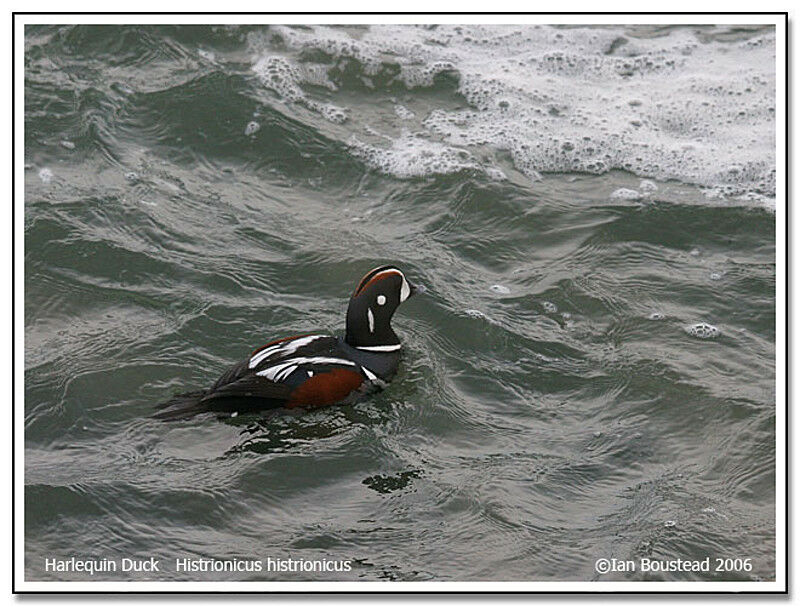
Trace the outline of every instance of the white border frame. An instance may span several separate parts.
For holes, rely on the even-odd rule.
[[[15,262],[14,377],[15,381],[14,466],[15,479],[14,520],[14,592],[165,592],[431,592],[590,592],[595,593],[634,592],[787,592],[786,565],[787,546],[786,511],[787,418],[787,266],[786,115],[786,22],[783,14],[668,14],[445,14],[262,14],[73,14],[17,14],[14,19],[14,154]],[[74,581],[33,582],[24,580],[24,244],[24,28],[28,24],[174,23],[191,24],[306,23],[310,24],[425,23],[434,20],[439,23],[631,24],[644,23],[697,24],[771,24],[776,26],[776,436],[776,579],[772,582],[641,582],[537,582],[482,582],[276,581],[239,581],[235,582],[189,581],[138,582]]]

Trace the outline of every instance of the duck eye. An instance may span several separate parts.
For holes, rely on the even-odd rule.
[[[384,305],[386,302],[386,298],[384,295],[380,295],[377,297],[377,301],[378,305]]]

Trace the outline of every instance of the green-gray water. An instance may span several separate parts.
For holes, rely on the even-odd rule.
[[[530,91],[487,74],[486,94],[476,94],[482,48],[495,63],[506,38],[498,31],[382,47],[397,31],[242,27],[28,27],[25,45],[25,572],[27,580],[87,580],[86,575],[46,572],[44,558],[160,557],[159,574],[97,573],[90,580],[148,579],[209,580],[773,580],[775,576],[775,266],[774,157],[731,159],[775,144],[768,89],[775,67],[754,65],[751,74],[710,84],[693,74],[692,90],[713,100],[743,95],[736,105],[714,107],[754,141],[738,148],[710,125],[715,115],[649,107],[647,79],[674,83],[694,53],[759,62],[774,40],[770,28],[539,29],[567,49],[559,77],[593,78],[609,98],[632,99],[609,111],[608,145],[588,100],[547,89],[551,58],[530,65],[543,82]],[[393,262],[429,292],[401,306],[393,324],[406,345],[402,370],[386,391],[353,406],[324,408],[304,415],[163,423],[147,417],[174,392],[206,386],[257,346],[284,335],[342,329],[348,297],[364,271]],[[180,573],[173,561],[181,558],[350,560],[350,573]],[[597,558],[701,559],[752,558],[751,572],[596,574]],[[565,133],[593,129],[590,139],[536,140],[538,129],[557,132],[562,118]],[[635,138],[650,127],[645,148]]]

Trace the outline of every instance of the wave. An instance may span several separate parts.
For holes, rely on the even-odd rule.
[[[513,168],[535,182],[546,172],[604,173],[615,169],[658,180],[675,180],[708,188],[712,197],[775,196],[775,36],[773,28],[721,30],[693,27],[654,30],[645,26],[585,27],[446,25],[435,26],[370,26],[366,27],[280,26],[248,34],[253,70],[261,84],[285,102],[299,104],[341,127],[352,154],[363,159],[370,167],[402,179],[479,168],[495,178],[505,178],[502,161],[509,157]],[[369,116],[384,109],[393,119],[374,125]],[[370,111],[361,111],[358,101],[369,95]],[[407,95],[406,105],[397,97]]]

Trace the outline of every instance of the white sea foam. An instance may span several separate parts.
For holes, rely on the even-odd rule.
[[[701,339],[714,339],[721,333],[717,327],[704,322],[700,322],[687,327],[686,328],[686,332],[692,336]]]
[[[626,188],[619,188],[611,193],[610,196],[611,199],[626,200],[638,200],[642,198],[642,194],[637,190]]]
[[[674,180],[700,185],[720,197],[775,196],[775,34],[767,28],[731,42],[711,30],[689,27],[646,31],[632,27],[582,27],[449,25],[429,26],[373,25],[365,28],[277,27],[249,38],[254,52],[253,68],[265,86],[288,102],[297,102],[340,124],[359,113],[314,100],[305,85],[326,87],[335,101],[339,92],[329,71],[345,63],[353,67],[364,85],[379,92],[400,81],[408,90],[433,86],[438,76],[450,72],[452,85],[467,104],[461,107],[443,101],[423,115],[400,117],[409,122],[413,118],[423,130],[414,143],[415,152],[408,155],[408,138],[387,144],[386,153],[408,157],[412,167],[400,161],[381,164],[381,169],[399,177],[452,171],[454,149],[486,148],[506,154],[517,170],[535,181],[542,172],[581,172],[597,174],[619,168],[649,179]],[[443,161],[426,160],[423,168],[417,158],[427,144],[425,155],[442,155]],[[377,95],[374,103],[383,103],[394,113],[391,100]],[[643,183],[641,194],[652,194],[652,183]],[[353,152],[365,158],[363,146],[353,145]],[[351,134],[364,128],[354,119]],[[352,90],[340,103],[352,104]],[[500,167],[485,166],[486,173]]]
[[[398,117],[404,120],[409,120],[415,117],[415,113],[404,106],[400,104],[394,104],[394,110]]]
[[[335,85],[327,78],[324,66],[292,63],[289,59],[275,55],[270,55],[256,59],[253,69],[265,86],[275,92],[278,96],[287,101],[296,102],[321,115],[332,122],[341,123],[347,119],[346,109],[329,103],[322,103],[314,100],[307,96],[299,84],[303,83],[320,86],[335,90]]]
[[[654,193],[654,192],[658,190],[658,186],[653,182],[649,180],[642,180],[640,183],[639,190],[642,194],[646,195],[650,195]]]
[[[354,135],[348,142],[351,153],[376,170],[402,178],[420,177],[432,174],[447,174],[467,169],[481,170],[481,166],[467,150],[451,147],[406,133],[391,142],[390,147],[381,147],[362,142]]]
[[[42,182],[46,184],[51,182],[54,176],[53,172],[49,168],[44,168],[39,170],[38,175]]]
[[[204,59],[210,62],[216,62],[216,57],[214,52],[203,49],[198,49],[198,55]]]

